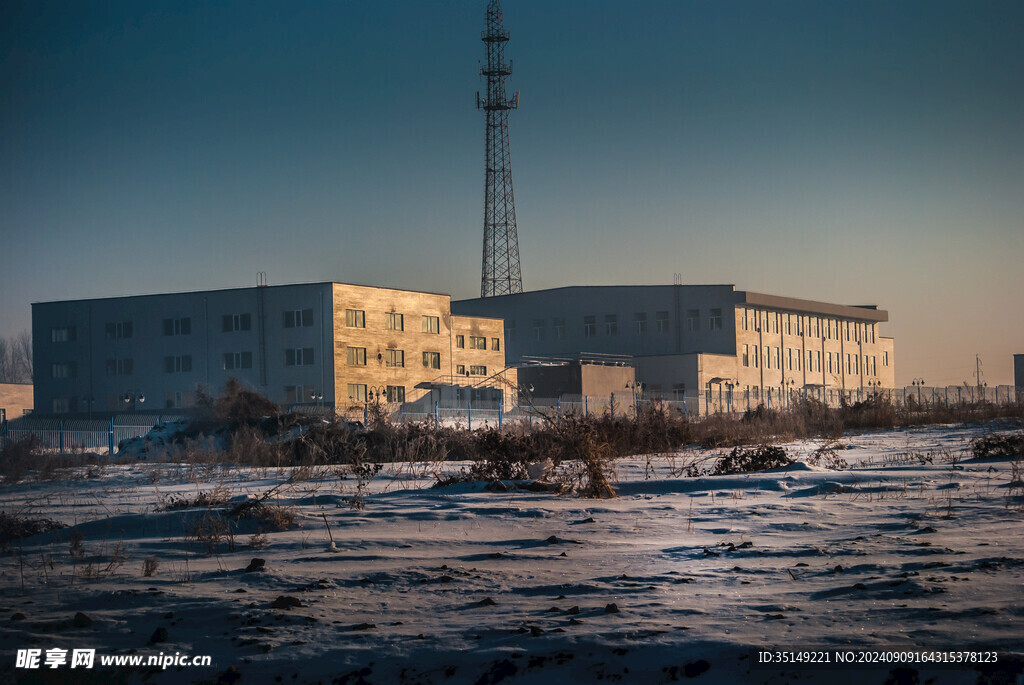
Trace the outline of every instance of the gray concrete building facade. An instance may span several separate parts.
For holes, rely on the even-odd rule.
[[[231,376],[282,405],[313,404],[344,410],[363,405],[369,396],[384,395],[390,403],[426,403],[471,393],[476,400],[502,398],[516,377],[505,369],[502,321],[485,317],[452,316],[448,295],[328,282],[40,303],[32,304],[36,414],[96,414],[130,411],[173,411],[190,407],[199,386],[216,395]]]
[[[873,306],[847,306],[736,290],[733,285],[655,285],[651,286],[577,286],[452,302],[452,310],[458,314],[488,316],[505,319],[506,356],[510,365],[531,357],[601,354],[629,355],[636,368],[636,379],[644,384],[646,394],[671,399],[728,392],[731,397],[757,403],[777,401],[798,391],[835,402],[842,395],[854,400],[875,390],[894,387],[894,341],[879,334],[878,326],[888,320],[888,313]]]

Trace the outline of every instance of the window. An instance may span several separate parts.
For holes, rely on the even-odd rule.
[[[52,377],[56,379],[67,378],[74,378],[76,375],[76,364],[73,362],[68,362],[64,363],[54,363],[51,365]]]
[[[110,359],[106,360],[106,374],[108,377],[117,376],[129,376],[133,374],[133,359],[129,358],[127,359]]]
[[[565,317],[554,317],[552,320],[555,339],[560,340],[564,339],[565,335]]]
[[[807,353],[807,366],[806,364],[807,371],[814,371],[814,350],[808,350]]]
[[[346,327],[365,328],[365,310],[346,309]]]
[[[854,375],[860,374],[859,361],[860,357],[857,355],[853,355],[852,361],[854,366],[853,371]]]
[[[873,323],[870,327],[870,341],[871,343],[875,343],[875,326]]]
[[[133,338],[133,326],[131,321],[126,321],[122,322],[107,322],[105,326],[106,339],[126,338],[124,339]]]
[[[244,369],[252,369],[252,353],[248,351],[243,352],[228,352],[223,355],[223,370]]]
[[[392,386],[390,385],[386,387],[386,398],[388,403],[405,403],[405,386]]]
[[[485,350],[487,349],[486,342],[486,338],[481,336],[470,336],[470,349]]]
[[[424,351],[422,354],[422,363],[425,368],[436,369],[440,369],[440,352]]]
[[[367,399],[367,386],[364,384],[348,384],[347,389],[349,399],[354,401],[365,402]]]
[[[787,348],[786,361],[786,366],[787,370],[793,370],[793,348]],[[787,323],[788,326],[788,320]]]
[[[285,366],[294,366],[313,365],[314,361],[313,348],[289,348],[285,350]]]
[[[51,342],[57,343],[64,342],[71,342],[76,340],[76,326],[68,326],[64,327],[51,328]]]
[[[544,319],[533,319],[533,334],[534,340],[540,341],[543,340],[543,334],[546,323]]]
[[[740,325],[742,330],[748,330],[748,325],[747,310],[744,308],[739,310],[739,312],[741,319]]]
[[[385,318],[385,328],[388,330],[404,331],[404,315],[397,313],[386,313]]]
[[[791,315],[787,313],[785,316],[784,328],[785,334],[790,335],[792,334]]]
[[[634,330],[637,335],[644,335],[647,331],[647,316],[646,312],[634,313]]]
[[[744,343],[742,350],[742,366],[749,367],[749,352],[748,345]]]
[[[669,311],[658,311],[656,314],[656,320],[657,332],[660,334],[669,333]]]
[[[813,321],[814,323],[814,337],[821,337],[820,330],[820,321],[819,317],[814,317]]]
[[[247,313],[239,314],[226,314],[222,316],[222,332],[247,331],[251,330],[251,314]]]
[[[465,336],[461,334],[455,335],[456,341],[456,347],[461,349],[465,348]]]
[[[191,355],[183,355],[179,356],[168,356],[164,357],[164,369],[166,373],[184,373],[191,372],[192,368],[192,359]]]
[[[459,375],[466,375],[466,369],[465,365],[461,364],[457,365],[456,366],[456,374]]]
[[[774,368],[781,369],[781,351],[779,347],[774,347],[774,360],[775,364]]]
[[[70,410],[70,401],[66,398],[54,398],[52,403],[53,413],[57,414],[68,413]]]
[[[685,384],[677,383],[672,385],[673,400],[678,401],[685,401]]]
[[[699,315],[699,309],[688,309],[686,317],[686,330],[689,332],[696,332],[700,330]]]
[[[500,342],[500,338],[495,337],[491,339],[491,351],[499,351],[501,348]]]
[[[388,349],[385,352],[385,363],[387,367],[404,367],[404,350]]]
[[[805,317],[801,315],[796,317],[797,329],[796,334],[802,336],[804,335]]]
[[[608,336],[617,336],[617,315],[610,314],[604,316],[605,328],[605,334]]]
[[[760,357],[758,348],[755,344],[751,349],[752,354],[751,355],[751,359],[754,368],[759,368],[759,357]]]
[[[471,365],[469,368],[469,374],[474,375],[487,376],[487,367],[480,365]]]
[[[183,393],[180,391],[167,391],[165,394],[165,401],[164,408],[180,408],[184,406],[183,399]]]
[[[584,316],[583,321],[584,337],[594,337],[596,334],[596,316]]]
[[[802,355],[799,349],[794,349],[795,354],[794,355],[794,366],[796,371],[801,371]]]
[[[505,321],[505,331],[506,341],[512,341],[516,340],[516,320]]]
[[[780,322],[781,314],[777,313],[772,313],[773,328],[773,332],[777,335],[780,331]]]
[[[438,334],[440,330],[439,325],[439,317],[435,316],[423,316],[422,318],[421,331],[429,333]]]
[[[283,324],[285,328],[307,327],[313,325],[313,309],[304,309],[302,310],[291,310],[283,312]]]
[[[347,364],[349,365],[366,366],[366,348],[356,347],[347,347]]]
[[[889,366],[889,360],[888,353],[887,351],[883,351],[883,366]]]
[[[852,373],[851,360],[851,356],[848,352],[845,356],[846,365],[846,374],[848,375]]]
[[[190,317],[174,319],[168,318],[162,320],[163,336],[191,335],[191,321]]]
[[[286,404],[297,403],[306,403],[311,402],[315,399],[314,386],[310,385],[299,385],[297,386],[285,386],[285,392]]]
[[[722,312],[721,308],[710,309],[709,330],[722,330],[723,327]]]
[[[764,368],[771,368],[770,347],[768,346],[764,346],[763,349],[764,364]]]
[[[816,367],[816,371],[821,372],[822,370],[822,355],[821,351],[816,351],[815,353]]]

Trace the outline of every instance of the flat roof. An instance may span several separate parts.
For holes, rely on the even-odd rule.
[[[574,285],[481,298],[474,298],[453,301],[454,304],[530,296],[561,291],[601,289],[633,289],[656,288],[662,289],[675,287],[686,288],[730,288],[738,298],[736,304],[745,304],[763,307],[837,316],[868,321],[885,322],[889,320],[887,311],[878,309],[876,305],[846,305],[746,291],[735,290],[735,284],[649,284],[645,285]]]
[[[736,291],[741,298],[738,303],[769,308],[832,315],[848,318],[860,319],[877,322],[888,322],[888,311],[878,309],[875,305],[857,306],[844,305],[807,300],[746,291]]]
[[[221,293],[254,290],[260,288],[282,288],[308,286],[337,285],[422,294],[442,296],[451,298],[449,294],[437,292],[354,283],[349,283],[337,281],[316,281],[308,282],[268,285],[263,286],[259,285],[201,290],[149,293],[143,294],[86,298],[33,302],[32,305],[41,304],[52,304],[82,302],[92,302],[108,300],[187,295],[195,295],[209,293]]]

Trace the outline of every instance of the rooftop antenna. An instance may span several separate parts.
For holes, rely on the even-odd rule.
[[[510,110],[518,108],[519,91],[512,97],[506,97],[505,80],[512,72],[512,64],[504,62],[504,50],[510,34],[503,28],[503,17],[499,0],[489,0],[486,13],[486,28],[480,35],[486,46],[487,62],[486,67],[478,65],[478,73],[487,78],[487,91],[483,98],[478,91],[476,97],[477,108],[486,111],[486,151],[484,229],[481,289],[481,297],[487,297],[522,292],[522,283],[511,171],[508,120]]]

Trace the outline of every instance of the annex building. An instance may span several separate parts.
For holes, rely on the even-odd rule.
[[[876,390],[894,388],[894,339],[879,335],[879,325],[888,321],[888,313],[873,306],[848,306],[736,290],[733,285],[650,285],[646,286],[576,286],[452,302],[452,311],[462,316],[485,316],[504,320],[506,356],[510,365],[544,359],[609,355],[628,356],[647,397],[658,396],[669,399],[729,397],[729,401],[772,404],[791,397],[797,392],[835,403],[842,396],[855,401]]]
[[[423,410],[442,400],[511,401],[516,371],[506,370],[502,321],[485,316],[451,314],[449,295],[329,282],[39,303],[31,305],[35,376],[35,414],[75,414],[135,411],[165,412],[191,406],[199,386],[215,396],[231,376],[284,406],[313,405],[346,411],[380,396],[390,403],[420,405]]]

